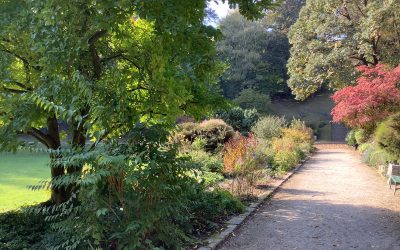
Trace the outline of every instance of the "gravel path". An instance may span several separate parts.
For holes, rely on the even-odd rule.
[[[394,195],[383,178],[372,169],[360,163],[360,158],[349,150],[344,149],[322,148],[275,194],[273,198],[264,204],[220,249],[346,249],[400,249],[400,190]]]

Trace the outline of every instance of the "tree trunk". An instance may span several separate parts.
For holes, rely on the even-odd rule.
[[[48,148],[54,150],[60,149],[61,144],[58,125],[58,121],[56,117],[52,116],[53,117],[48,118],[47,122],[48,134],[47,134],[49,139],[48,142]],[[51,176],[52,180],[59,178],[65,174],[64,167],[57,165],[57,160],[62,157],[60,154],[52,153],[50,155],[51,163],[50,161],[51,167]],[[70,196],[63,187],[57,188],[51,187],[51,202],[55,204],[60,204],[68,200]]]

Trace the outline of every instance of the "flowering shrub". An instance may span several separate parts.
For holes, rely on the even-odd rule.
[[[390,70],[385,68],[383,64],[380,64],[372,68],[364,66],[358,67],[362,74],[362,76],[358,78],[356,86],[348,86],[336,92],[332,98],[336,105],[332,110],[333,122],[343,122],[351,127],[374,127],[377,122],[381,121],[387,117],[400,109],[400,90],[397,85],[400,83],[400,66]]]

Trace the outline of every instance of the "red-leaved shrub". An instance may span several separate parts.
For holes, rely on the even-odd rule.
[[[332,110],[333,122],[343,122],[351,127],[369,127],[374,126],[388,116],[400,110],[400,90],[398,86],[400,79],[400,65],[393,69],[387,69],[384,65],[380,64],[374,67],[361,66],[357,68],[362,72],[362,76],[357,79],[357,84],[354,86],[348,86],[336,92],[332,98],[336,105]]]

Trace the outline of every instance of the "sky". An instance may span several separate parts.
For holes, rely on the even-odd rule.
[[[223,18],[228,14],[229,8],[227,1],[224,3],[223,3],[220,1],[210,1],[209,4],[210,8],[214,10],[218,16],[220,20],[222,18]]]

